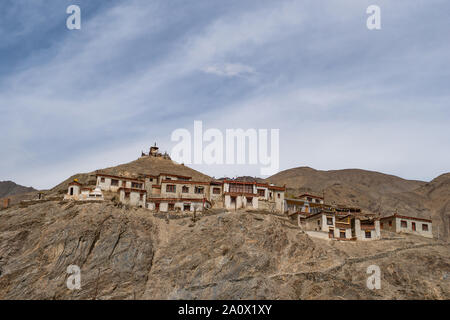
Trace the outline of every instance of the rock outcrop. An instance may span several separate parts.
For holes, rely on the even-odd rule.
[[[144,209],[120,207],[108,202],[98,203],[44,201],[27,206],[23,205],[0,211],[0,299],[450,299],[450,251],[447,243],[418,237],[393,235],[384,240],[368,242],[337,242],[310,238],[285,217],[261,212],[214,212],[202,215],[195,223],[190,217],[166,220]],[[380,290],[369,290],[366,285],[368,265],[380,265],[382,280]],[[81,270],[81,289],[71,291],[66,287],[68,265],[78,265]]]

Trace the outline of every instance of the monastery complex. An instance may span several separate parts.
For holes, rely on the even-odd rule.
[[[371,241],[380,239],[382,229],[394,232],[415,234],[426,237],[432,238],[432,221],[427,219],[396,215],[381,218],[377,215],[363,213],[361,209],[325,203],[323,197],[311,194],[302,194],[295,197],[285,198],[286,187],[271,184],[228,179],[211,179],[211,181],[196,181],[193,177],[167,172],[154,175],[142,173],[134,177],[128,177],[96,171],[96,187],[84,186],[76,180],[69,183],[68,190],[64,197],[65,200],[91,201],[103,201],[107,199],[114,199],[123,204],[147,209],[154,212],[176,213],[181,212],[201,212],[211,209],[219,209],[236,210],[240,209],[253,210],[261,210],[279,214],[284,214],[297,223],[299,228],[312,236],[326,239]],[[151,147],[148,154],[142,153],[142,157],[162,157],[170,159],[167,154],[161,155],[156,146]]]

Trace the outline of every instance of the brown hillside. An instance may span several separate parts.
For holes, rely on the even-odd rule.
[[[412,180],[406,180],[392,175],[382,174],[382,173],[357,169],[334,170],[326,171],[317,170],[307,167],[299,167],[280,172],[267,179],[273,183],[278,184],[286,184],[287,187],[294,189],[302,189],[321,192],[323,188],[330,187],[337,184],[341,184],[366,190],[379,194],[383,194],[395,192],[400,192],[411,191],[425,184],[425,182]]]
[[[314,299],[449,299],[450,285],[448,278],[450,252],[446,243],[432,239],[400,235],[373,242],[334,242],[310,238],[285,217],[261,212],[219,212],[202,216],[194,223],[191,218],[171,219],[169,223],[144,209],[129,209],[116,207],[111,203],[62,203],[58,201],[48,201],[0,211],[0,298],[6,299]],[[368,290],[367,285],[367,266],[377,264],[382,269],[381,290]],[[81,268],[81,289],[72,291],[67,288],[67,267],[74,264]]]
[[[11,181],[0,181],[0,198],[9,197],[15,195],[36,191],[35,189],[31,187],[27,187],[19,185]]]
[[[450,173],[446,173],[436,178],[429,183],[426,184],[417,190],[415,192],[419,194],[428,199],[427,206],[433,213],[433,218],[439,223],[440,227],[439,232],[441,232],[440,236],[449,240],[450,236]]]

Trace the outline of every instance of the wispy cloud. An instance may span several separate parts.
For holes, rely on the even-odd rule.
[[[0,179],[11,179],[38,187],[50,187],[66,177],[69,171],[75,172],[98,168],[120,161],[134,160],[143,148],[157,140],[170,149],[169,137],[173,129],[191,126],[194,119],[204,120],[205,125],[221,128],[234,127],[281,128],[281,166],[309,165],[322,168],[359,167],[399,174],[406,177],[428,179],[448,169],[449,148],[438,148],[449,144],[450,129],[445,126],[450,118],[446,84],[450,78],[450,67],[447,63],[450,47],[444,33],[435,32],[448,28],[448,2],[439,0],[417,2],[413,7],[406,1],[379,1],[382,8],[382,30],[371,32],[365,28],[365,9],[371,1],[327,0],[326,5],[315,1],[230,1],[214,4],[206,0],[188,4],[178,1],[117,0],[106,2],[79,1],[83,18],[81,31],[70,31],[65,28],[65,3],[55,0],[31,5],[22,1],[11,1],[7,10],[0,10],[0,72],[1,147]],[[250,168],[202,168],[201,169],[217,176],[232,171],[236,174],[246,174]],[[338,151],[352,147],[352,157]],[[333,151],[334,156],[324,156],[323,150]],[[439,157],[428,157],[433,152],[439,152]]]
[[[202,69],[206,73],[208,73],[218,75],[218,76],[233,77],[244,75],[254,74],[255,72],[253,68],[249,66],[244,65],[237,63],[238,64],[228,63],[224,63],[226,64],[221,64],[208,66]]]

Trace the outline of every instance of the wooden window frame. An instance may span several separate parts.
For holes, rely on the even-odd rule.
[[[176,193],[176,185],[168,185],[170,184],[166,185],[166,192],[169,193]]]
[[[205,192],[205,188],[203,187],[195,186],[194,191],[195,194],[204,194]],[[199,192],[200,191],[202,192]]]

